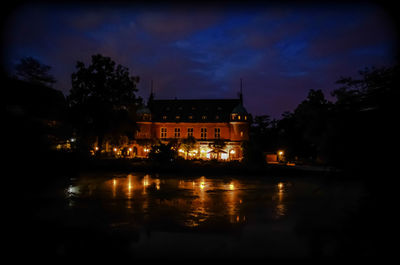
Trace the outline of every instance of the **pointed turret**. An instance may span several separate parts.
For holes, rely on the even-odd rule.
[[[151,80],[151,93],[150,93],[147,105],[147,107],[151,109],[153,104],[154,99],[153,84],[153,80]]]
[[[243,105],[243,100],[242,85],[242,78],[240,78],[240,93],[239,94],[240,104]]]

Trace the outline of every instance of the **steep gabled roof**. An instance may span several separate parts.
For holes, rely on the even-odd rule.
[[[184,100],[153,100],[150,108],[152,115],[152,120],[160,122],[229,122],[231,112],[236,106],[240,104],[240,99],[206,99]]]

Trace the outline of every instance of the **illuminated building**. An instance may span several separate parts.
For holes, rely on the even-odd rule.
[[[179,148],[178,154],[189,159],[199,158],[204,159],[233,160],[241,160],[243,156],[242,142],[249,139],[249,123],[250,117],[243,105],[243,98],[241,93],[239,99],[206,99],[180,100],[176,99],[170,100],[156,100],[151,92],[147,106],[142,108],[137,111],[138,121],[137,123],[139,128],[136,134],[133,148],[137,157],[147,157],[150,146],[152,142],[159,140],[163,143],[167,143],[172,140],[179,142],[191,136],[195,138],[197,143],[189,152]],[[213,146],[217,141],[224,141],[223,148],[216,150]]]

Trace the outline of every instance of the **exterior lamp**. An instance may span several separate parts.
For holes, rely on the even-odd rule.
[[[112,149],[115,151],[113,152],[117,152],[117,148]]]
[[[278,160],[279,162],[283,161],[284,157],[284,153],[281,149],[279,152],[278,150]]]

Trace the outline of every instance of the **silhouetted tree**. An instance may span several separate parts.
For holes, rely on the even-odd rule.
[[[219,158],[219,155],[221,152],[225,152],[223,150],[226,146],[226,141],[225,141],[222,139],[214,139],[209,145],[209,147],[213,150],[211,151],[217,154],[217,158]]]
[[[148,157],[151,161],[157,165],[163,165],[170,164],[174,162],[177,156],[177,152],[173,147],[171,143],[165,144],[164,144],[160,142],[157,144],[153,145],[149,153]]]
[[[47,86],[52,86],[56,82],[55,78],[48,72],[51,70],[51,67],[40,62],[32,57],[27,57],[20,59],[20,61],[15,67],[16,73],[16,77],[21,80],[31,83],[41,84]]]
[[[262,149],[256,140],[249,138],[252,140],[248,141],[244,141],[241,146],[243,150],[243,161],[247,166],[256,167],[260,167],[264,166],[266,162],[264,154]]]
[[[278,140],[277,119],[271,119],[269,115],[262,115],[260,116],[255,116],[254,121],[251,125],[250,129],[251,141],[255,141],[261,150],[265,152],[270,152],[275,151],[278,147]]]
[[[332,104],[326,100],[322,91],[320,90],[313,90],[311,89],[306,99],[298,105],[294,112],[295,125],[295,130],[300,134],[301,138],[298,147],[296,151],[299,155],[312,160],[318,159],[322,160],[320,147],[324,138],[325,130],[326,132],[327,121],[329,117],[329,112]]]
[[[361,78],[357,79],[349,77],[341,78],[336,82],[342,86],[331,93],[337,99],[334,105],[328,131],[330,141],[327,149],[331,163],[341,167],[362,169],[363,168],[370,168],[374,165],[381,164],[386,160],[389,161],[392,157],[386,154],[391,153],[394,144],[398,130],[394,121],[397,117],[395,116],[399,94],[398,88],[400,72],[398,64],[392,67],[372,68],[366,68],[359,72]]]
[[[259,116],[255,116],[254,120],[253,125],[258,134],[265,134],[269,127],[271,123],[271,120],[269,115],[263,115]]]
[[[86,139],[97,137],[99,144],[99,148],[101,149],[104,137],[111,134],[117,135],[119,134],[134,135],[136,117],[135,112],[137,105],[140,101],[135,94],[137,91],[136,85],[139,81],[139,77],[134,77],[130,76],[128,68],[117,64],[108,57],[98,54],[92,56],[91,64],[87,66],[82,62],[78,61],[76,66],[77,70],[72,75],[72,87],[68,99],[72,120],[77,127],[82,137]]]
[[[190,151],[194,149],[197,143],[196,139],[192,136],[188,136],[188,137],[182,140],[181,142],[181,146],[184,151],[185,151],[186,155],[186,160],[188,157],[188,155]]]

